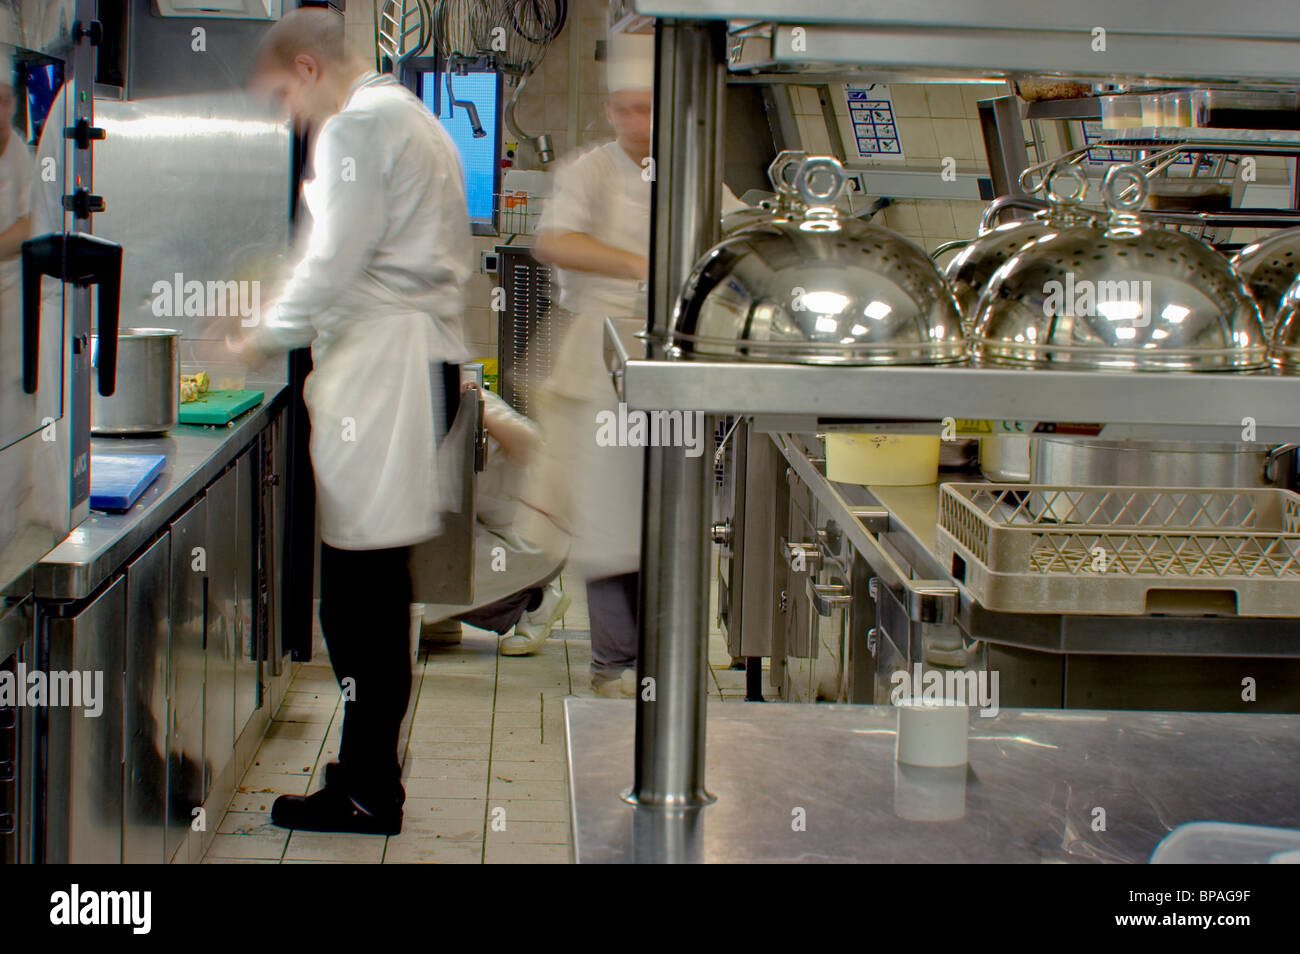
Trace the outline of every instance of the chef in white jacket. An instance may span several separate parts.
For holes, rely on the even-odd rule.
[[[573,536],[570,562],[585,578],[591,631],[593,692],[604,697],[633,697],[638,640],[637,609],[640,564],[644,446],[601,446],[597,422],[606,411],[619,419],[617,403],[603,360],[603,324],[608,317],[631,352],[637,347],[636,334],[646,328],[652,174],[650,158],[654,77],[653,36],[614,34],[608,46],[606,118],[615,131],[615,140],[566,160],[557,173],[553,193],[540,220],[534,252],[538,259],[556,266],[560,307],[572,317],[557,351],[552,373],[539,396],[539,422],[546,435],[551,464],[535,493],[542,508],[554,513]],[[723,212],[744,207],[724,186]]]
[[[342,17],[318,8],[291,12],[269,30],[259,53],[254,85],[281,101],[299,123],[312,129],[311,177],[302,190],[312,222],[303,252],[280,298],[247,337],[233,346],[253,361],[310,344],[314,365],[303,392],[311,419],[310,449],[317,487],[321,539],[321,623],[331,662],[346,699],[339,762],[329,767],[326,787],[309,797],[281,796],[273,805],[272,822],[295,829],[395,834],[401,829],[403,791],[396,745],[410,690],[408,547],[435,535],[452,494],[439,482],[435,431],[444,432],[459,384],[456,364],[468,357],[462,330],[463,292],[471,270],[471,240],[461,166],[453,142],[417,98],[390,77],[376,74],[345,51]]]

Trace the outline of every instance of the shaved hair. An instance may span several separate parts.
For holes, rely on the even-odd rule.
[[[351,64],[355,61],[346,48],[343,16],[331,10],[322,8],[301,8],[287,13],[267,31],[258,48],[255,73],[271,69],[290,69],[296,57],[304,54],[312,57],[324,72],[332,67]]]

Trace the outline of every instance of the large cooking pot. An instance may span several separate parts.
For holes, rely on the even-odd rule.
[[[1267,445],[1244,443],[1193,443],[1150,441],[1110,441],[1037,435],[1039,436],[986,438],[981,445],[981,468],[986,478],[999,482],[1021,482],[1058,486],[1108,486],[1248,488],[1282,486],[1292,490],[1295,485],[1295,445]]]
[[[98,435],[123,436],[139,436],[165,433],[178,423],[179,410],[181,331],[163,328],[127,328],[118,333],[116,391],[112,396],[105,397],[92,389],[91,412],[91,432]],[[91,336],[91,365],[97,367],[98,337]]]

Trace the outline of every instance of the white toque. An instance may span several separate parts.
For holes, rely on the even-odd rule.
[[[607,47],[608,53],[606,68],[606,86],[610,93],[637,90],[652,90],[654,85],[654,39],[652,35],[618,33],[610,36]]]

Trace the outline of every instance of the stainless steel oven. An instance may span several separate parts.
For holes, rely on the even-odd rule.
[[[108,277],[99,300],[105,322],[117,322],[116,275],[120,267],[120,249],[89,239],[91,213],[99,207],[91,176],[94,142],[93,97],[67,94],[73,83],[87,89],[94,75],[94,0],[53,0],[44,4],[7,5],[0,22],[0,104],[4,108],[0,178],[0,235],[9,230],[11,239],[0,250],[0,488],[0,592],[21,596],[29,569],[88,514],[91,287]],[[26,233],[13,238],[12,227],[25,219]]]

